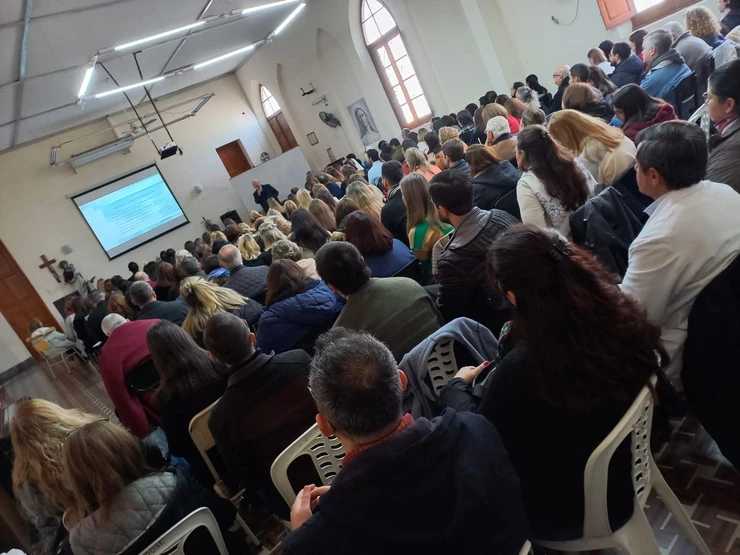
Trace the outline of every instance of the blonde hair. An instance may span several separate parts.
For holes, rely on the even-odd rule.
[[[269,208],[268,213],[269,211],[270,210],[274,210],[281,214],[285,213],[284,212],[284,209],[282,204],[276,199],[274,197],[270,197],[269,199],[268,197],[267,203]]]
[[[283,206],[285,212],[285,216],[289,218],[295,210],[299,209],[298,208],[297,203],[292,200],[286,200],[286,201]]]
[[[454,127],[442,127],[439,131],[439,139],[440,145],[444,145],[446,141],[459,138],[459,130]]]
[[[180,293],[190,307],[188,314],[181,327],[195,338],[199,337],[205,328],[209,319],[217,312],[237,310],[249,300],[231,289],[221,287],[198,276],[184,278],[180,285]]]
[[[241,234],[249,233],[253,233],[254,231],[249,225],[243,222],[238,224],[237,225],[237,226]]]
[[[221,231],[215,231],[211,232],[211,243],[215,243],[217,241],[228,241],[226,235]]]
[[[426,157],[418,148],[413,147],[405,150],[405,159],[409,167],[412,172],[420,169],[425,170],[429,170],[430,166]]]
[[[308,208],[312,199],[311,193],[305,189],[300,189],[296,194],[296,203],[299,208],[309,209]]]
[[[12,474],[13,487],[17,490],[27,484],[36,488],[49,503],[61,511],[72,502],[73,494],[62,474],[62,451],[65,442],[74,431],[101,417],[74,409],[66,409],[46,400],[38,399],[31,399],[16,403],[16,413],[12,421],[10,432],[14,455]]]
[[[550,133],[554,139],[577,156],[581,154],[585,148],[587,139],[593,139],[603,144],[610,150],[617,148],[624,141],[624,134],[620,129],[610,126],[601,120],[573,109],[566,109],[557,112],[551,117],[548,128]]]
[[[686,13],[686,25],[691,34],[702,39],[706,38],[710,38],[720,33],[721,26],[719,22],[712,12],[703,6],[699,6],[688,9]]]
[[[80,428],[70,435],[63,447],[63,475],[72,492],[72,498],[64,518],[68,524],[73,524],[99,509],[105,514],[109,502],[128,485],[155,470],[147,464],[141,442],[123,427],[105,420],[99,419]]]
[[[255,210],[250,210],[248,214],[248,223],[249,225],[254,226],[256,221],[264,215]]]
[[[316,219],[321,226],[328,231],[332,232],[336,230],[336,223],[334,213],[322,200],[317,199],[313,199],[309,206],[309,211]]]
[[[245,262],[253,260],[259,257],[261,253],[261,250],[259,245],[251,234],[245,233],[238,238],[237,245],[243,260]]]
[[[382,209],[384,205],[384,200],[383,195],[377,187],[359,181],[355,181],[347,186],[346,196],[355,202],[361,210],[380,218]]]
[[[279,229],[275,223],[271,221],[267,221],[260,226],[258,230],[259,235],[264,245],[265,250],[270,250],[274,243],[282,239],[287,239],[287,236]]]
[[[489,103],[482,108],[481,112],[481,116],[484,128],[490,119],[497,116],[501,116],[508,119],[509,114],[508,110],[503,106],[497,103]]]

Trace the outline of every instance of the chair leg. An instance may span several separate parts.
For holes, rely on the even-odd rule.
[[[678,498],[668,485],[651,456],[651,477],[653,486],[656,492],[672,514],[685,534],[703,555],[711,555],[711,551],[698,531]]]
[[[661,555],[661,553],[652,529],[641,506],[636,501],[632,518],[619,530],[614,533],[612,537],[613,540],[620,550],[629,555]]]
[[[254,533],[252,531],[239,513],[237,507],[236,519],[239,525],[243,530],[247,537],[248,542],[255,546],[261,545],[261,543]]]
[[[56,379],[56,375],[55,374],[52,366],[48,359],[45,359],[45,363],[47,367],[47,369],[50,374],[52,379]]]

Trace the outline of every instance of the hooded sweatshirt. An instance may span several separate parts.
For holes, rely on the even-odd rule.
[[[433,421],[420,419],[404,430],[356,455],[335,479],[329,492],[322,497],[315,513],[303,526],[291,534],[284,543],[284,555],[399,554],[422,553],[426,555],[495,553],[501,555],[518,554],[526,538],[528,529],[517,478],[495,429],[489,422],[477,415],[449,410]]]

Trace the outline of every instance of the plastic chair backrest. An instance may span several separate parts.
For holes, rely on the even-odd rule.
[[[282,452],[272,463],[270,472],[273,483],[278,491],[289,506],[293,504],[296,494],[288,478],[288,469],[293,461],[306,454],[310,457],[323,485],[329,485],[342,468],[342,460],[345,455],[345,451],[340,441],[334,436],[328,438],[322,434],[317,425],[314,424]]]
[[[140,555],[203,555],[185,551],[185,545],[188,538],[196,529],[203,527],[207,529],[218,550],[218,555],[229,555],[222,535],[215,517],[207,507],[201,507],[188,515],[176,524],[145,549]]]
[[[610,526],[607,501],[607,487],[610,462],[616,450],[629,435],[631,435],[632,469],[631,470],[635,496],[642,506],[651,490],[650,463],[651,459],[650,440],[654,403],[651,387],[645,386],[620,421],[605,439],[593,451],[586,464],[584,475],[584,523],[583,538],[610,536],[613,532]],[[650,382],[654,386],[657,378],[653,377]]]
[[[454,350],[454,340],[448,339],[436,344],[432,350],[427,360],[427,368],[430,379],[435,395],[439,396],[439,391],[453,378],[459,369]]]
[[[42,357],[47,358],[47,353],[50,346],[47,340],[42,336],[41,337],[35,338],[31,340],[31,345]]]
[[[677,86],[675,92],[675,106],[678,117],[685,120],[691,116],[697,108],[698,104],[697,95],[697,76],[693,73],[683,79]]]
[[[209,428],[208,423],[211,412],[218,402],[217,400],[197,414],[191,420],[189,426],[189,434],[202,458],[217,483],[221,479],[211,459],[207,453],[215,447],[215,440]]]

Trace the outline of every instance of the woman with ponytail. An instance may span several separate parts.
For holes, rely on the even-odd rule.
[[[543,126],[536,125],[523,129],[518,136],[517,151],[516,155],[519,168],[525,172],[521,177],[517,185],[517,198],[523,223],[533,224],[541,228],[554,228],[567,238],[571,237],[569,218],[572,212],[584,204],[591,195],[596,185],[594,178],[576,161],[575,157],[553,139],[550,134]]]

